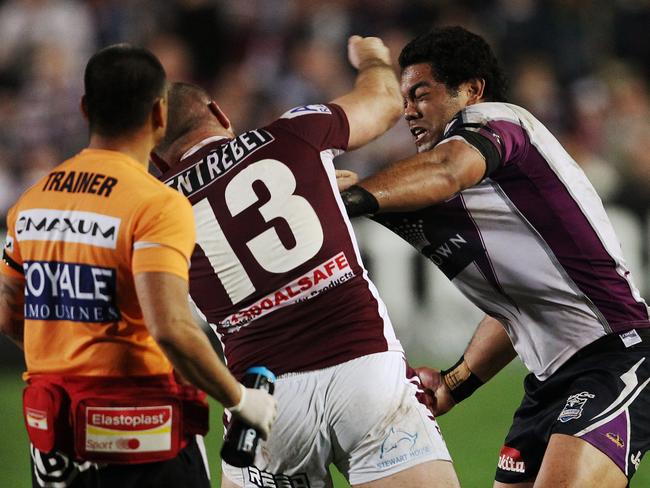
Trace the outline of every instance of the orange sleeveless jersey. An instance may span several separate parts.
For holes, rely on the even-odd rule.
[[[43,373],[120,376],[164,374],[171,372],[171,365],[146,329],[136,294],[133,277],[137,272],[170,272],[187,280],[189,259],[194,246],[195,232],[192,209],[185,197],[156,180],[135,160],[121,153],[103,150],[87,149],[57,167],[24,194],[10,211],[7,218],[8,231],[4,251],[5,265],[0,265],[1,273],[25,280],[25,328],[24,341],[27,375]]]

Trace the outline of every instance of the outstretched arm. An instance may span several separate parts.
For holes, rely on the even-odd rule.
[[[356,216],[381,212],[412,211],[445,201],[457,193],[480,182],[486,173],[486,161],[478,150],[463,140],[457,139],[449,139],[430,150],[399,161],[363,180],[358,184],[341,193],[349,215]]]
[[[498,320],[486,315],[479,324],[464,354],[454,366],[444,371],[426,367],[415,368],[427,392],[433,399],[433,415],[441,415],[445,413],[458,403],[469,396],[479,387],[490,379],[514,359],[516,353],[504,328]]]
[[[351,64],[358,72],[353,90],[331,102],[341,107],[346,114],[348,120],[350,132],[348,149],[352,150],[360,147],[370,142],[384,133],[396,123],[400,116],[402,108],[402,102],[397,79],[391,63],[390,52],[381,39],[374,37],[363,38],[359,36],[352,36],[348,43],[348,56]]]
[[[146,325],[150,333],[160,346],[174,366],[183,377],[222,403],[225,407],[251,425],[259,429],[266,439],[276,414],[276,404],[274,399],[264,391],[244,388],[232,375],[219,359],[204,333],[192,318],[187,299],[188,293],[187,281],[171,273],[161,272],[142,272],[135,275],[136,291]]]

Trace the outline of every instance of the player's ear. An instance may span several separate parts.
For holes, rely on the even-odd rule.
[[[207,104],[210,111],[217,119],[224,129],[231,129],[231,122],[216,102],[211,101]]]
[[[461,84],[461,89],[466,91],[468,101],[468,105],[479,103],[483,101],[484,92],[485,88],[485,79],[481,78],[476,78],[467,81]]]
[[[85,120],[88,121],[88,112],[86,96],[84,95],[83,95],[80,102],[80,110]]]

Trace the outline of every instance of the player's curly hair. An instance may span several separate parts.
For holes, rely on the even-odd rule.
[[[490,46],[483,38],[458,26],[434,29],[415,38],[404,47],[399,57],[399,64],[402,69],[414,64],[427,63],[431,66],[433,75],[438,82],[444,83],[448,90],[456,92],[460,84],[466,81],[479,78],[485,80],[484,98],[489,101],[502,102],[506,101],[507,81]]]

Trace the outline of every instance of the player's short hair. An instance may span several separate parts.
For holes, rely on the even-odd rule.
[[[85,100],[91,134],[96,133],[103,136],[112,137],[122,136],[144,125],[151,112],[155,100],[165,95],[166,85],[166,74],[159,60],[147,49],[126,44],[117,44],[102,49],[93,55],[88,62],[84,73]]]
[[[168,96],[168,121],[166,133],[164,137],[158,144],[156,151],[165,151],[177,140],[186,134],[201,126],[207,117],[211,117],[207,106],[211,99],[208,93],[200,87],[189,83],[175,82],[170,85]]]
[[[506,101],[507,83],[505,75],[499,66],[496,57],[487,42],[480,36],[458,26],[433,29],[415,38],[404,47],[399,57],[399,63],[402,70],[411,65],[422,63],[427,63],[431,66],[434,78],[439,82],[444,84],[450,92],[457,92],[461,83],[474,79],[485,79],[484,98],[489,101],[501,102]]]

